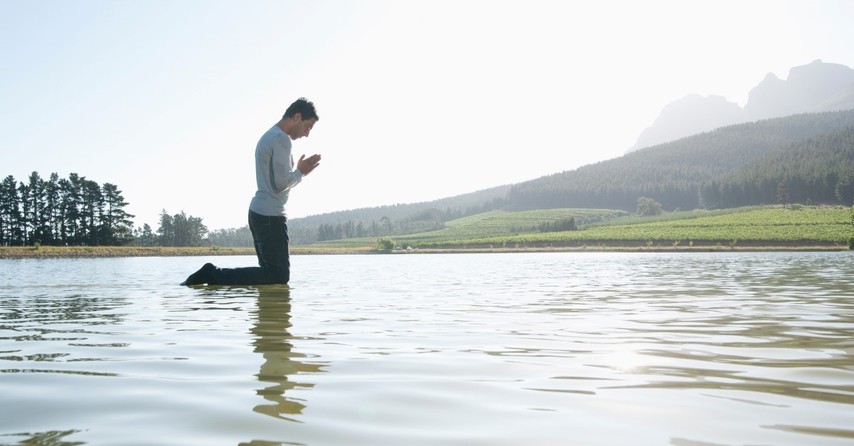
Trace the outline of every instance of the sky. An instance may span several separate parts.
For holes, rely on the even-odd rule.
[[[854,2],[847,0],[392,0],[144,0],[0,0],[0,176],[25,181],[34,170],[44,178],[55,172],[63,179],[73,172],[93,181],[118,185],[136,226],[158,227],[161,212],[199,217],[210,230],[245,226],[249,200],[255,192],[254,150],[259,137],[278,121],[291,101],[304,96],[315,103],[320,119],[309,137],[294,141],[293,156],[322,154],[321,165],[292,190],[287,208],[289,218],[367,207],[422,202],[528,180],[622,156],[666,105],[689,94],[718,95],[744,106],[750,90],[770,72],[785,80],[790,68],[819,60],[853,67]]]

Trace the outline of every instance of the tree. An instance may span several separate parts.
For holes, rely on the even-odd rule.
[[[138,228],[133,231],[134,243],[137,246],[157,246],[157,236],[153,233],[152,229],[149,224],[145,223],[142,228]]]
[[[651,198],[645,197],[640,197],[637,201],[637,214],[641,216],[652,216],[659,215],[663,212],[662,205]]]
[[[202,219],[186,215],[184,211],[171,217],[164,209],[161,214],[160,225],[157,231],[160,246],[202,246],[204,243],[204,238],[208,231],[206,226],[202,223]]]
[[[385,252],[387,253],[393,251],[395,247],[395,242],[391,239],[387,237],[377,239],[377,250],[381,252]]]
[[[31,173],[27,186],[22,183],[19,185],[24,212],[23,219],[26,225],[25,233],[27,234],[26,243],[31,244],[37,242],[41,243],[45,242],[49,235],[49,228],[46,222],[46,217],[45,212],[46,206],[45,183],[36,171]]]
[[[5,178],[0,186],[0,245],[7,246],[24,244],[22,229],[22,221],[20,211],[20,198],[16,180],[10,175]]]
[[[45,184],[45,216],[47,220],[49,236],[45,242],[52,245],[57,244],[61,236],[62,230],[61,199],[59,181],[59,176],[55,173],[51,173],[49,179]]]
[[[167,213],[165,209],[163,209],[160,215],[160,223],[157,230],[158,238],[158,244],[161,246],[174,246],[175,242],[175,232],[173,222],[173,217]]]
[[[78,175],[72,172],[67,180],[62,178],[58,183],[59,188],[61,192],[60,206],[61,232],[60,240],[65,244],[75,245],[80,243],[79,226],[80,183]]]
[[[105,236],[99,223],[104,211],[104,200],[100,186],[97,182],[83,179],[81,194],[82,201],[81,222],[81,226],[84,230],[85,234],[85,243],[89,245],[97,245],[101,243]]]
[[[111,245],[120,244],[126,244],[132,240],[132,223],[131,218],[135,216],[123,211],[127,204],[121,194],[121,192],[116,185],[109,183],[105,183],[102,187],[103,197],[105,205],[101,226],[107,238],[106,242]]]

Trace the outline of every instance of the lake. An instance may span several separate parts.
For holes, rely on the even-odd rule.
[[[182,287],[177,284],[207,261],[226,266],[252,266],[254,257],[0,260],[0,445],[467,445],[665,445],[688,446],[751,445],[854,445],[854,253],[582,253],[434,254],[292,256],[292,286]]]

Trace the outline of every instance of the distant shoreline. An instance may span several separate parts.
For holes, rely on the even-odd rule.
[[[806,245],[802,246],[787,244],[778,246],[773,245],[763,246],[597,246],[584,246],[580,247],[564,246],[496,247],[395,249],[389,252],[378,251],[370,248],[334,248],[301,246],[291,247],[291,255],[341,255],[364,254],[426,254],[449,253],[508,253],[531,252],[632,252],[641,253],[664,252],[790,252],[794,251],[819,252],[849,251],[847,247],[836,245]],[[0,259],[56,259],[95,258],[146,257],[218,256],[255,255],[254,248],[247,247],[146,247],[108,246],[73,246],[65,247],[44,246],[40,247],[0,247]]]
[[[0,259],[7,259],[94,258],[145,257],[173,257],[196,256],[236,256],[245,255],[256,256],[254,248],[250,247],[151,247],[117,246],[41,246],[39,247],[0,247]],[[364,253],[368,250],[358,248],[354,249],[291,247],[290,254],[351,254]]]

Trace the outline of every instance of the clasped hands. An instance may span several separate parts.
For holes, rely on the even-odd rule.
[[[319,154],[315,154],[307,158],[304,154],[299,158],[297,164],[297,168],[301,171],[302,175],[307,175],[313,171],[319,164],[321,157]]]

